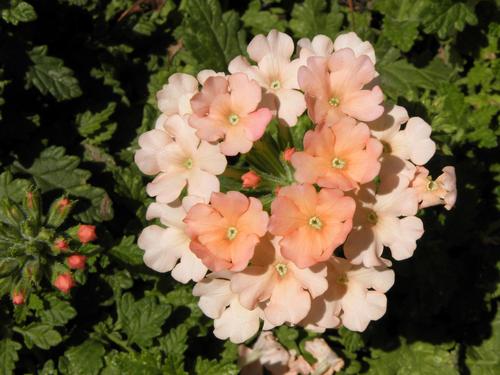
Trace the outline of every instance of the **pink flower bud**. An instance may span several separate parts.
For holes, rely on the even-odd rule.
[[[12,296],[12,301],[14,305],[21,305],[25,303],[25,296],[23,292],[19,291],[15,292],[14,292]]]
[[[74,254],[74,255],[69,256],[66,261],[69,268],[74,269],[84,269],[86,264],[86,261],[87,257],[83,255],[78,254]]]
[[[66,273],[58,275],[53,284],[59,290],[64,293],[69,293],[70,289],[74,287],[75,283],[71,273]]]
[[[97,238],[95,231],[95,226],[91,225],[87,225],[81,224],[78,229],[77,235],[81,243],[85,244],[94,240]]]
[[[253,171],[249,171],[241,176],[242,184],[243,188],[254,188],[258,186],[261,180],[260,176],[258,175]]]
[[[69,248],[69,245],[67,241],[62,238],[59,238],[54,241],[54,247],[58,250],[62,252],[66,252]]]
[[[283,155],[284,160],[289,161],[290,161],[292,156],[295,152],[295,148],[291,147],[284,150]]]
[[[66,207],[70,205],[70,200],[66,198],[63,198],[59,200],[58,205],[59,209],[62,210],[66,208]]]

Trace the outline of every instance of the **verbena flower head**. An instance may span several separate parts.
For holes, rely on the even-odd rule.
[[[385,102],[377,82],[385,82],[376,70],[374,47],[351,32],[339,35],[334,41],[323,35],[302,39],[295,45],[290,36],[272,29],[268,34],[255,36],[247,46],[249,60],[242,56],[233,57],[225,73],[202,69],[195,77],[182,73],[173,74],[158,95],[159,116],[152,129],[139,136],[135,160],[140,170],[153,178],[145,188],[154,201],[147,209],[146,219],[160,219],[143,230],[138,240],[146,265],[158,272],[169,272],[180,283],[196,282],[193,292],[203,313],[214,321],[214,336],[239,344],[254,337],[260,330],[267,331],[284,324],[297,325],[318,332],[343,326],[352,331],[364,331],[370,322],[382,318],[387,308],[386,294],[396,279],[391,263],[412,257],[425,230],[418,210],[442,203],[449,210],[455,203],[457,195],[455,169],[449,165],[435,181],[425,166],[437,152],[429,120],[410,116],[405,108]],[[269,332],[260,335],[252,349],[240,346],[242,374],[259,373],[263,366],[273,374],[330,373],[341,370],[344,362],[320,339],[308,340],[303,347],[318,360],[312,365],[299,352],[284,350]],[[59,276],[55,286],[69,292],[73,278],[69,274]],[[85,265],[73,255],[67,261],[72,269]],[[61,252],[64,247],[54,244],[54,251]]]

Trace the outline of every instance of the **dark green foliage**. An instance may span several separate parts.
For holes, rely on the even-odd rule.
[[[295,41],[321,33],[333,38],[343,31],[355,31],[375,46],[381,86],[387,98],[430,123],[439,148],[430,168],[435,171],[448,164],[456,165],[459,188],[458,206],[448,214],[440,207],[424,211],[425,233],[413,258],[395,263],[396,283],[388,294],[388,313],[361,334],[346,330],[328,331],[322,336],[345,361],[344,374],[364,373],[381,375],[448,374],[492,375],[500,373],[500,322],[498,313],[500,258],[500,155],[499,148],[500,126],[499,2],[494,0],[353,0],[353,13],[345,0],[254,0],[243,2],[221,0],[143,1],[138,8],[133,0],[6,0],[0,2],[0,207],[0,374],[23,373],[56,374],[178,374],[237,374],[237,346],[214,338],[210,319],[203,317],[191,292],[192,285],[182,285],[145,267],[136,240],[145,224],[145,207],[152,200],[145,194],[146,179],[132,162],[138,134],[152,128],[158,114],[154,96],[174,71],[194,74],[203,68],[224,71],[233,57],[246,53],[246,44],[256,33],[267,33],[272,27],[291,34]],[[71,244],[88,257],[87,270],[74,272],[78,285],[66,296],[50,286],[54,275],[68,268],[45,244],[33,251],[29,231],[45,227],[40,238],[53,240],[56,232],[72,239],[78,222],[98,225],[97,245]],[[261,174],[267,191],[290,180],[290,169],[274,151],[274,146],[302,148],[301,137],[312,126],[305,116],[287,133],[275,126],[246,158]],[[281,344],[305,355],[304,342],[314,336],[301,328],[281,327],[274,331]],[[63,195],[75,203],[66,217],[48,220],[49,204]],[[241,189],[241,164],[221,176],[222,190]],[[10,301],[12,291],[21,285],[21,276],[30,278],[26,304],[14,307]],[[41,192],[39,214],[26,209],[25,195],[32,189]],[[24,266],[45,270],[41,274],[21,273]],[[272,197],[268,194],[259,197],[268,206]],[[270,154],[276,163],[268,164]]]

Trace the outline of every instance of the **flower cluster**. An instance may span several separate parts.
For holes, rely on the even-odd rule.
[[[456,201],[455,173],[453,167],[445,167],[441,176],[434,180],[424,166],[435,153],[436,145],[430,137],[432,128],[422,118],[409,116],[405,108],[387,103],[379,86],[374,48],[352,32],[340,36],[334,41],[323,35],[298,41],[296,56],[294,42],[288,35],[273,30],[267,36],[257,35],[247,47],[251,62],[242,56],[235,57],[228,66],[229,74],[205,70],[196,77],[182,73],[173,74],[157,96],[160,114],[154,129],[141,135],[135,161],[143,173],[156,176],[147,186],[147,193],[157,200],[148,207],[146,219],[159,219],[159,224],[146,227],[138,239],[146,265],[159,272],[169,272],[179,283],[196,282],[193,291],[203,312],[214,321],[214,336],[240,343],[255,335],[261,326],[266,330],[283,324],[298,325],[319,332],[342,325],[353,331],[364,331],[370,321],[380,319],[386,311],[386,293],[394,283],[391,261],[383,252],[386,247],[394,261],[411,257],[424,230],[422,221],[417,215],[419,209],[442,203],[449,210]]]

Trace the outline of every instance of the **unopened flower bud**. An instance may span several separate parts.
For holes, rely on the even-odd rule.
[[[51,204],[48,215],[47,224],[48,225],[55,228],[59,227],[65,220],[69,214],[72,207],[72,203],[67,197],[63,197],[56,200]]]
[[[68,267],[72,269],[84,269],[86,264],[86,261],[87,257],[83,255],[77,254],[73,254],[75,255],[70,255],[66,260]]]
[[[243,188],[254,188],[258,186],[261,180],[261,177],[253,171],[249,171],[241,176],[242,184]]]
[[[292,156],[295,152],[295,148],[291,147],[293,148],[288,148],[284,150],[283,155],[284,160],[289,162],[290,161]]]
[[[34,219],[38,223],[40,219],[41,213],[41,199],[39,191],[35,189],[31,189],[26,192],[24,197],[23,204],[25,210],[28,214],[28,216]]]
[[[12,301],[14,305],[21,305],[25,303],[25,296],[23,292],[21,291],[17,291],[12,294]]]
[[[41,276],[40,271],[40,262],[37,260],[30,260],[25,263],[22,272],[23,277],[27,283],[38,283],[39,280]]]
[[[8,257],[0,259],[0,277],[4,277],[9,275],[11,274],[19,268],[19,263],[17,259],[15,258]]]
[[[91,225],[80,224],[78,228],[77,235],[80,242],[84,244],[93,241],[97,238],[95,231],[95,226]]]
[[[69,293],[69,292],[75,285],[75,283],[71,273],[64,273],[59,275],[58,275],[54,281],[53,285],[62,292],[65,293]]]
[[[7,219],[9,224],[13,226],[18,226],[25,218],[24,214],[16,204],[5,197],[0,203],[0,211],[3,216]]]
[[[69,245],[67,241],[65,239],[61,238],[57,238],[54,242],[53,246],[54,246],[55,249],[61,252],[66,252],[68,249],[69,251]]]

